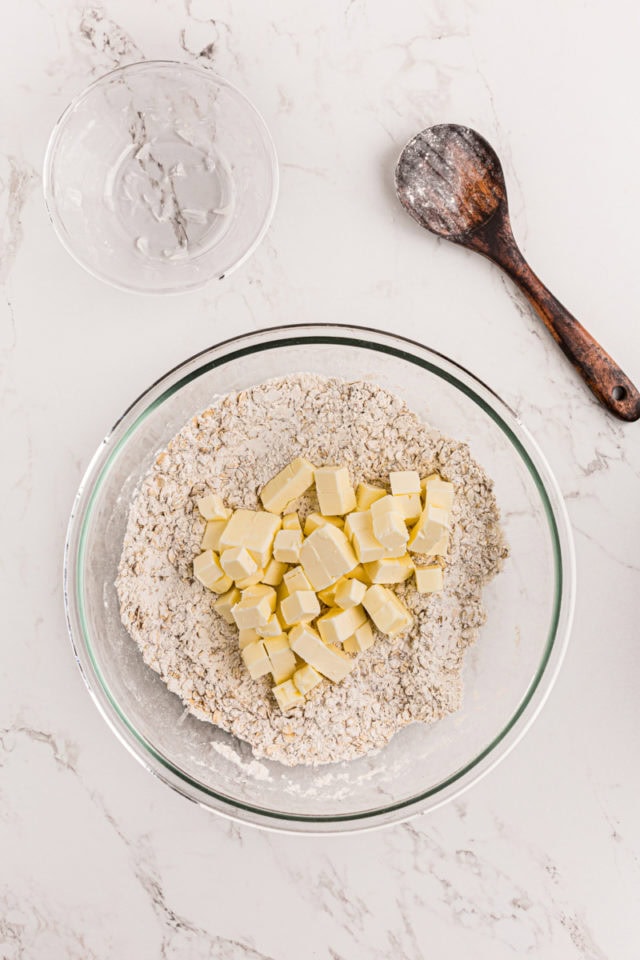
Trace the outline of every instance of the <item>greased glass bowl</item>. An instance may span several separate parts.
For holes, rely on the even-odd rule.
[[[46,152],[43,177],[45,198],[52,224],[65,248],[90,273],[123,289],[148,293],[168,293],[192,289],[229,273],[249,256],[263,238],[274,212],[278,189],[278,167],[274,145],[265,123],[253,105],[229,83],[206,68],[172,61],[147,61],[121,67],[98,79],[73,100],[54,127]]]
[[[489,771],[512,748],[533,721],[551,689],[566,648],[573,610],[574,562],[571,535],[561,495],[543,456],[517,417],[493,391],[454,362],[417,343],[369,329],[334,325],[272,328],[221,343],[182,363],[153,385],[123,414],[96,452],[78,491],[69,525],[65,554],[65,597],[69,629],[78,664],[97,707],[123,743],[148,770],[189,799],[239,821],[305,834],[357,830],[398,821],[451,800]],[[191,416],[223,394],[298,371],[373,381],[401,396],[415,413],[448,436],[469,442],[472,454],[493,478],[510,553],[503,570],[484,591],[487,620],[464,662],[464,700],[460,711],[432,725],[414,724],[403,729],[379,752],[347,763],[289,768],[272,761],[253,759],[249,746],[210,724],[185,714],[182,703],[143,662],[141,654],[121,624],[114,585],[129,507],[137,486],[159,452]]]

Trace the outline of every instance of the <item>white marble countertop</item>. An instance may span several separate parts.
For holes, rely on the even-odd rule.
[[[640,275],[636,263],[640,194],[633,164],[640,148],[636,111],[638,14],[635,3],[588,0],[483,3],[460,0],[326,0],[321,4],[235,0],[112,0],[85,6],[81,0],[24,0],[5,15],[0,41],[0,382],[2,398],[2,658],[0,708],[0,956],[5,960],[86,960],[130,957],[244,960],[319,958],[494,960],[523,956],[559,960],[624,960],[638,957],[637,909],[640,898],[640,652],[637,623],[640,613],[640,425],[618,423],[599,408],[522,300],[486,261],[422,234],[399,207],[392,193],[392,167],[404,140],[431,122],[463,121],[484,133],[503,157],[516,235],[538,273],[640,382]],[[453,357],[485,379],[517,409],[548,456],[567,501],[577,547],[578,597],[573,641],[554,692],[532,730],[500,767],[457,802],[411,823],[368,835],[308,840],[236,827],[188,803],[148,775],[118,744],[87,696],[68,644],[61,599],[61,557],[65,527],[76,486],[99,439],[127,404],[170,366],[219,339],[276,323],[329,320],[366,324],[412,336]],[[39,185],[47,134],[63,107],[93,76],[140,57],[206,59],[254,100],[271,128],[281,160],[281,194],[272,230],[252,259],[232,277],[180,298],[137,297],[110,288],[84,273],[63,250],[49,225]]]

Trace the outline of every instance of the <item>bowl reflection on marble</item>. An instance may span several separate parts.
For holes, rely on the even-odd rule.
[[[195,288],[229,273],[253,251],[263,237],[273,214],[278,190],[278,169],[275,149],[266,125],[252,104],[229,83],[205,68],[176,62],[147,61],[117,69],[94,82],[69,105],[52,132],[44,163],[44,192],[50,216],[62,244],[90,273],[119,287],[139,292],[168,293]]]
[[[185,796],[210,809],[242,821],[295,832],[314,833],[361,829],[397,821],[450,800],[492,768],[513,746],[534,719],[551,688],[566,648],[573,608],[574,566],[572,542],[562,498],[543,456],[514,413],[490,389],[452,361],[416,343],[368,329],[333,325],[276,328],[229,340],[186,361],[148,389],[119,420],[96,453],[78,492],[69,526],[65,558],[65,594],[69,627],[78,663],[97,706],[124,744],[150,771]],[[300,371],[376,382],[401,397],[416,414],[443,433],[469,443],[472,454],[492,478],[510,553],[503,570],[484,590],[487,621],[465,659],[463,706],[439,723],[408,725],[380,751],[347,763],[289,768],[272,761],[254,759],[247,744],[185,712],[181,702],[143,661],[141,653],[120,622],[115,582],[131,497],[158,453],[194,413],[204,409],[218,396]]]

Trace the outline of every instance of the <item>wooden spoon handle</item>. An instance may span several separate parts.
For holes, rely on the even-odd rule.
[[[502,268],[523,292],[565,354],[601,403],[613,414],[625,421],[637,421],[640,417],[640,392],[610,356],[579,322],[547,288],[533,272],[521,253],[511,232],[508,218],[497,216],[487,229],[479,231],[466,245],[482,253]]]

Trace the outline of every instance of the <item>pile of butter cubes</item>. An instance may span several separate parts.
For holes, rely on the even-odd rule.
[[[435,473],[421,480],[416,471],[398,471],[389,473],[390,493],[381,486],[361,482],[354,491],[346,466],[316,467],[304,458],[297,458],[265,485],[260,496],[265,510],[230,510],[216,493],[198,499],[198,511],[207,522],[201,546],[203,552],[193,560],[194,576],[208,589],[219,595],[213,606],[228,623],[237,625],[242,658],[253,679],[271,674],[275,685],[272,690],[283,712],[288,712],[325,678],[338,683],[355,667],[354,656],[374,644],[372,624],[383,634],[394,636],[412,627],[412,616],[400,599],[389,587],[414,577],[417,592],[430,593],[443,588],[443,558],[447,555],[454,487]],[[289,506],[315,484],[320,512],[308,514],[303,526],[297,512],[287,512]]]

